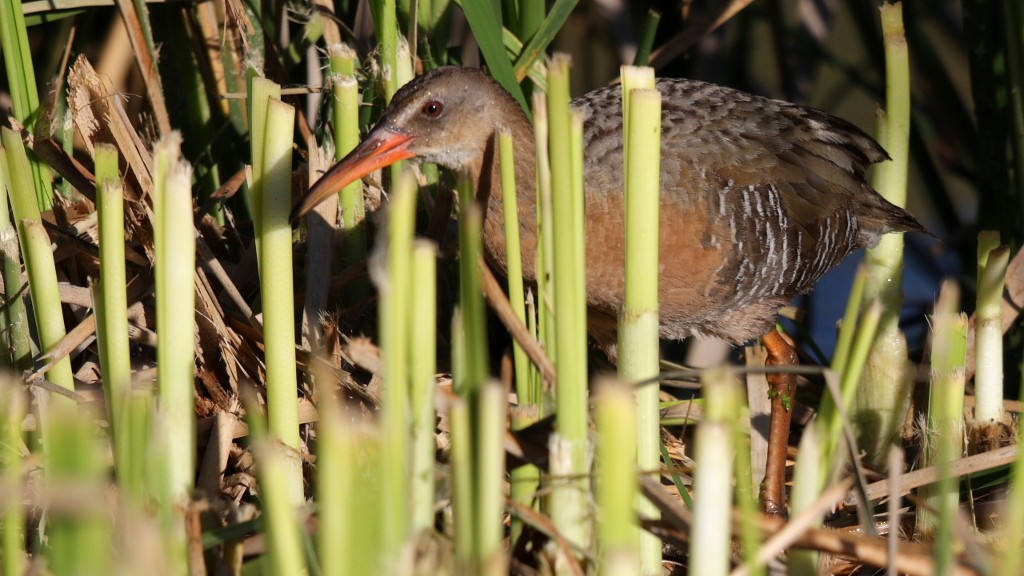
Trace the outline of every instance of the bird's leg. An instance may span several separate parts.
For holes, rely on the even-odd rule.
[[[792,408],[796,384],[796,375],[791,373],[767,374],[771,407],[767,457],[764,480],[761,487],[761,508],[767,514],[782,516],[786,514],[784,491],[788,441],[792,416]],[[796,350],[775,328],[761,338],[767,352],[765,366],[793,366],[798,364]]]

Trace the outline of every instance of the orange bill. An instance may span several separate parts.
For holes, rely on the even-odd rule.
[[[344,158],[327,171],[306,193],[292,211],[290,219],[293,223],[303,217],[321,202],[347,185],[378,169],[388,166],[398,161],[416,156],[406,148],[415,137],[381,127],[374,130],[354,149]]]

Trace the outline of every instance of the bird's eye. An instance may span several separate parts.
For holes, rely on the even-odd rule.
[[[442,103],[436,100],[432,100],[423,105],[422,114],[430,118],[438,118],[443,113],[444,107]]]

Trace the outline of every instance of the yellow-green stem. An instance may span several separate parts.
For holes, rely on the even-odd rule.
[[[690,542],[690,573],[711,576],[728,574],[731,555],[731,528],[730,513],[732,498],[734,424],[742,400],[735,378],[727,367],[707,370],[701,377],[705,408],[704,419],[698,424],[694,442],[694,458],[696,465],[693,482],[694,492],[693,525]]]
[[[557,53],[551,60],[548,75],[548,112],[554,246],[554,311],[556,319],[555,337],[558,354],[556,365],[556,425],[564,448],[568,473],[578,479],[559,484],[551,498],[551,517],[565,537],[577,545],[585,546],[590,539],[584,495],[587,470],[587,387],[586,341],[585,319],[579,317],[581,305],[586,301],[585,287],[576,272],[582,239],[578,234],[583,228],[576,220],[582,217],[582,198],[574,197],[583,190],[573,182],[574,166],[571,123],[569,109],[569,56]]]
[[[293,107],[271,97],[266,103],[265,138],[263,145],[263,172],[257,180],[260,193],[262,256],[259,262],[265,348],[268,428],[271,437],[290,449],[290,453],[281,453],[281,462],[289,496],[294,506],[304,502],[298,408],[298,393],[295,350],[294,293],[292,278],[292,231],[288,216],[291,206],[292,147],[295,112]]]
[[[380,314],[381,344],[383,359],[384,392],[382,420],[383,430],[383,544],[381,554],[389,563],[396,559],[409,533],[410,411],[409,334],[412,251],[416,204],[416,185],[412,173],[407,170],[402,172],[393,189],[389,208],[386,273],[375,278],[381,298]]]
[[[411,324],[409,332],[409,342],[411,370],[410,389],[412,447],[411,528],[413,533],[431,530],[434,524],[435,468],[436,439],[435,432],[436,414],[434,400],[436,364],[436,336],[437,322],[436,299],[436,269],[437,247],[432,241],[418,240],[414,243],[412,257],[412,277],[416,290],[410,293]]]
[[[598,512],[597,535],[600,554],[600,573],[607,575],[640,575],[639,555],[640,541],[639,523],[635,509],[638,488],[636,461],[637,412],[633,393],[627,385],[613,381],[600,383],[595,400],[595,418],[597,426],[596,467]]]
[[[936,574],[951,574],[953,565],[953,529],[959,502],[959,479],[951,473],[951,462],[961,457],[963,450],[963,423],[962,419],[965,379],[967,317],[959,311],[959,288],[951,281],[945,281],[941,289],[933,320],[931,385],[930,389],[923,466],[938,466],[939,482],[922,488],[918,494],[936,513],[918,507],[916,519],[918,534],[935,536]]]
[[[128,439],[128,399],[131,394],[131,362],[128,332],[127,294],[125,260],[124,203],[124,191],[119,179],[117,151],[112,145],[101,144],[96,146],[95,157],[97,185],[97,205],[100,259],[97,310],[97,338],[100,354],[100,365],[106,396],[108,419],[112,424],[116,470],[119,478],[126,479],[132,458],[143,456],[131,454]]]
[[[54,260],[50,241],[42,225],[33,182],[33,172],[20,134],[4,126],[0,132],[5,153],[8,190],[27,272],[40,348],[44,352],[57,344],[65,335],[65,329]],[[66,356],[53,364],[46,376],[51,382],[70,390],[74,389],[70,360]],[[67,397],[54,397],[57,403],[68,402]]]
[[[658,289],[659,263],[659,222],[661,95],[655,88],[653,68],[622,67],[623,115],[625,158],[624,170],[626,215],[625,304],[619,318],[618,345],[618,373],[620,380],[629,383],[644,381],[658,376],[660,368]],[[648,385],[637,389],[637,461],[640,470],[651,471],[660,469],[660,418],[658,385]],[[642,531],[639,535],[640,543],[641,574],[653,574],[660,570],[662,545],[659,538]],[[658,511],[646,498],[637,500],[638,511],[645,517],[658,518]]]

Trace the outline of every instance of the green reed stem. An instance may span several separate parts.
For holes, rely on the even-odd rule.
[[[726,366],[705,371],[701,378],[705,410],[704,417],[698,425],[694,441],[694,458],[696,465],[693,482],[694,491],[693,526],[691,533],[689,560],[691,573],[711,576],[728,574],[731,556],[731,516],[734,440],[734,429],[742,398],[734,376]]]
[[[901,282],[902,278],[904,239],[902,234],[889,234],[882,237],[877,245],[866,250],[867,277],[864,302],[871,302],[877,298],[884,307],[876,340],[867,359],[859,385],[861,392],[852,398],[850,418],[857,426],[859,444],[865,449],[870,463],[884,470],[887,462],[888,447],[896,440],[908,406],[912,383],[906,341],[898,326],[899,314],[902,304]],[[878,164],[873,169],[872,185],[884,197],[898,206],[905,206],[909,165],[910,87],[907,45],[903,29],[901,8],[898,3],[880,7],[885,50],[886,72],[886,113],[879,112],[878,140],[891,156],[891,161]]]
[[[116,471],[119,479],[127,480],[132,460],[143,455],[135,455],[130,452],[128,417],[129,398],[131,394],[131,362],[128,329],[126,268],[125,263],[124,194],[119,175],[117,150],[111,145],[98,144],[95,151],[97,190],[97,205],[100,259],[97,310],[97,341],[100,353],[100,365],[112,433]]]
[[[527,317],[522,274],[522,260],[513,146],[511,134],[503,131],[499,137],[499,147],[506,242],[506,256],[509,300],[516,315],[523,323],[527,324]],[[533,423],[540,417],[541,390],[533,384],[540,384],[531,378],[532,366],[519,343],[513,341],[513,355],[515,375],[515,386],[518,402],[511,415],[513,429],[522,429]],[[539,478],[539,469],[532,465],[525,465],[511,471],[511,491],[513,500],[529,506],[536,494]],[[514,543],[521,533],[523,525],[517,514],[512,516],[511,538]]]
[[[181,160],[179,133],[173,132],[154,146],[153,210],[156,323],[159,340],[157,348],[159,403],[154,419],[154,447],[148,447],[157,462],[149,474],[157,500],[164,542],[173,573],[184,573],[187,568],[187,545],[184,510],[194,483],[195,457],[194,369],[195,329],[195,231],[192,224],[191,168]]]
[[[915,525],[919,535],[933,535],[937,575],[951,574],[953,570],[954,527],[959,503],[959,478],[951,473],[951,463],[963,455],[964,429],[962,420],[966,369],[967,316],[959,311],[959,288],[953,281],[945,281],[942,286],[932,322],[932,365],[923,466],[938,466],[939,478],[938,483],[923,487],[918,494],[936,513],[918,507]]]
[[[304,502],[298,410],[298,395],[295,352],[294,291],[292,279],[292,231],[288,216],[291,208],[292,148],[295,112],[293,107],[276,99],[268,99],[264,129],[263,173],[260,177],[262,256],[259,260],[265,347],[268,427],[271,437],[294,451],[282,460],[292,504],[298,505]]]
[[[409,333],[409,341],[411,371],[410,388],[410,411],[412,420],[411,489],[411,529],[413,533],[432,530],[434,524],[436,429],[435,391],[437,318],[436,301],[436,270],[437,248],[435,243],[425,240],[416,240],[412,250],[412,279],[417,289],[410,293],[411,319]]]
[[[618,343],[619,360],[618,375],[620,380],[630,383],[642,381],[658,376],[660,369],[658,279],[660,230],[659,225],[661,94],[655,89],[653,68],[623,67],[621,71],[623,96],[624,171],[626,212],[625,303],[619,318]],[[637,418],[637,463],[640,470],[648,471],[660,469],[660,421],[659,390],[658,386],[644,386],[636,390]],[[661,540],[648,532],[639,533],[641,573],[654,574],[661,565]],[[637,501],[638,510],[645,517],[658,518],[658,510],[645,497]]]
[[[412,253],[416,205],[416,184],[411,171],[404,170],[394,185],[390,202],[387,247],[387,276],[376,279],[381,300],[380,313],[381,345],[383,360],[384,392],[382,420],[383,430],[382,494],[383,502],[383,544],[380,556],[393,563],[409,534],[410,480],[410,411],[409,332]]]
[[[1,137],[6,159],[6,168],[11,205],[17,228],[28,277],[40,347],[44,352],[58,343],[66,334],[53,254],[49,237],[41,223],[40,212],[33,186],[33,172],[20,134],[4,126]],[[49,380],[69,390],[74,389],[70,360],[66,356],[55,363],[46,374]],[[61,403],[70,401],[63,396],[54,398],[55,402]]]
[[[573,178],[582,178],[582,173],[574,173],[573,167],[578,165],[572,155],[573,145],[570,140],[572,133],[569,109],[569,56],[557,53],[550,61],[548,79],[549,150],[551,166],[553,231],[554,239],[554,305],[556,320],[555,338],[558,357],[556,364],[556,423],[559,436],[565,444],[568,473],[578,479],[561,483],[551,497],[551,517],[565,537],[577,545],[585,546],[589,539],[589,532],[584,495],[586,491],[583,479],[587,473],[587,372],[585,314],[581,317],[586,302],[584,281],[578,275],[582,225],[582,197],[577,197],[582,191],[582,185],[575,184]]]
[[[632,389],[616,381],[601,382],[595,397],[595,418],[597,426],[596,467],[598,511],[597,534],[600,556],[600,573],[607,575],[640,575],[640,529],[635,507],[638,496],[636,457],[637,414]]]

